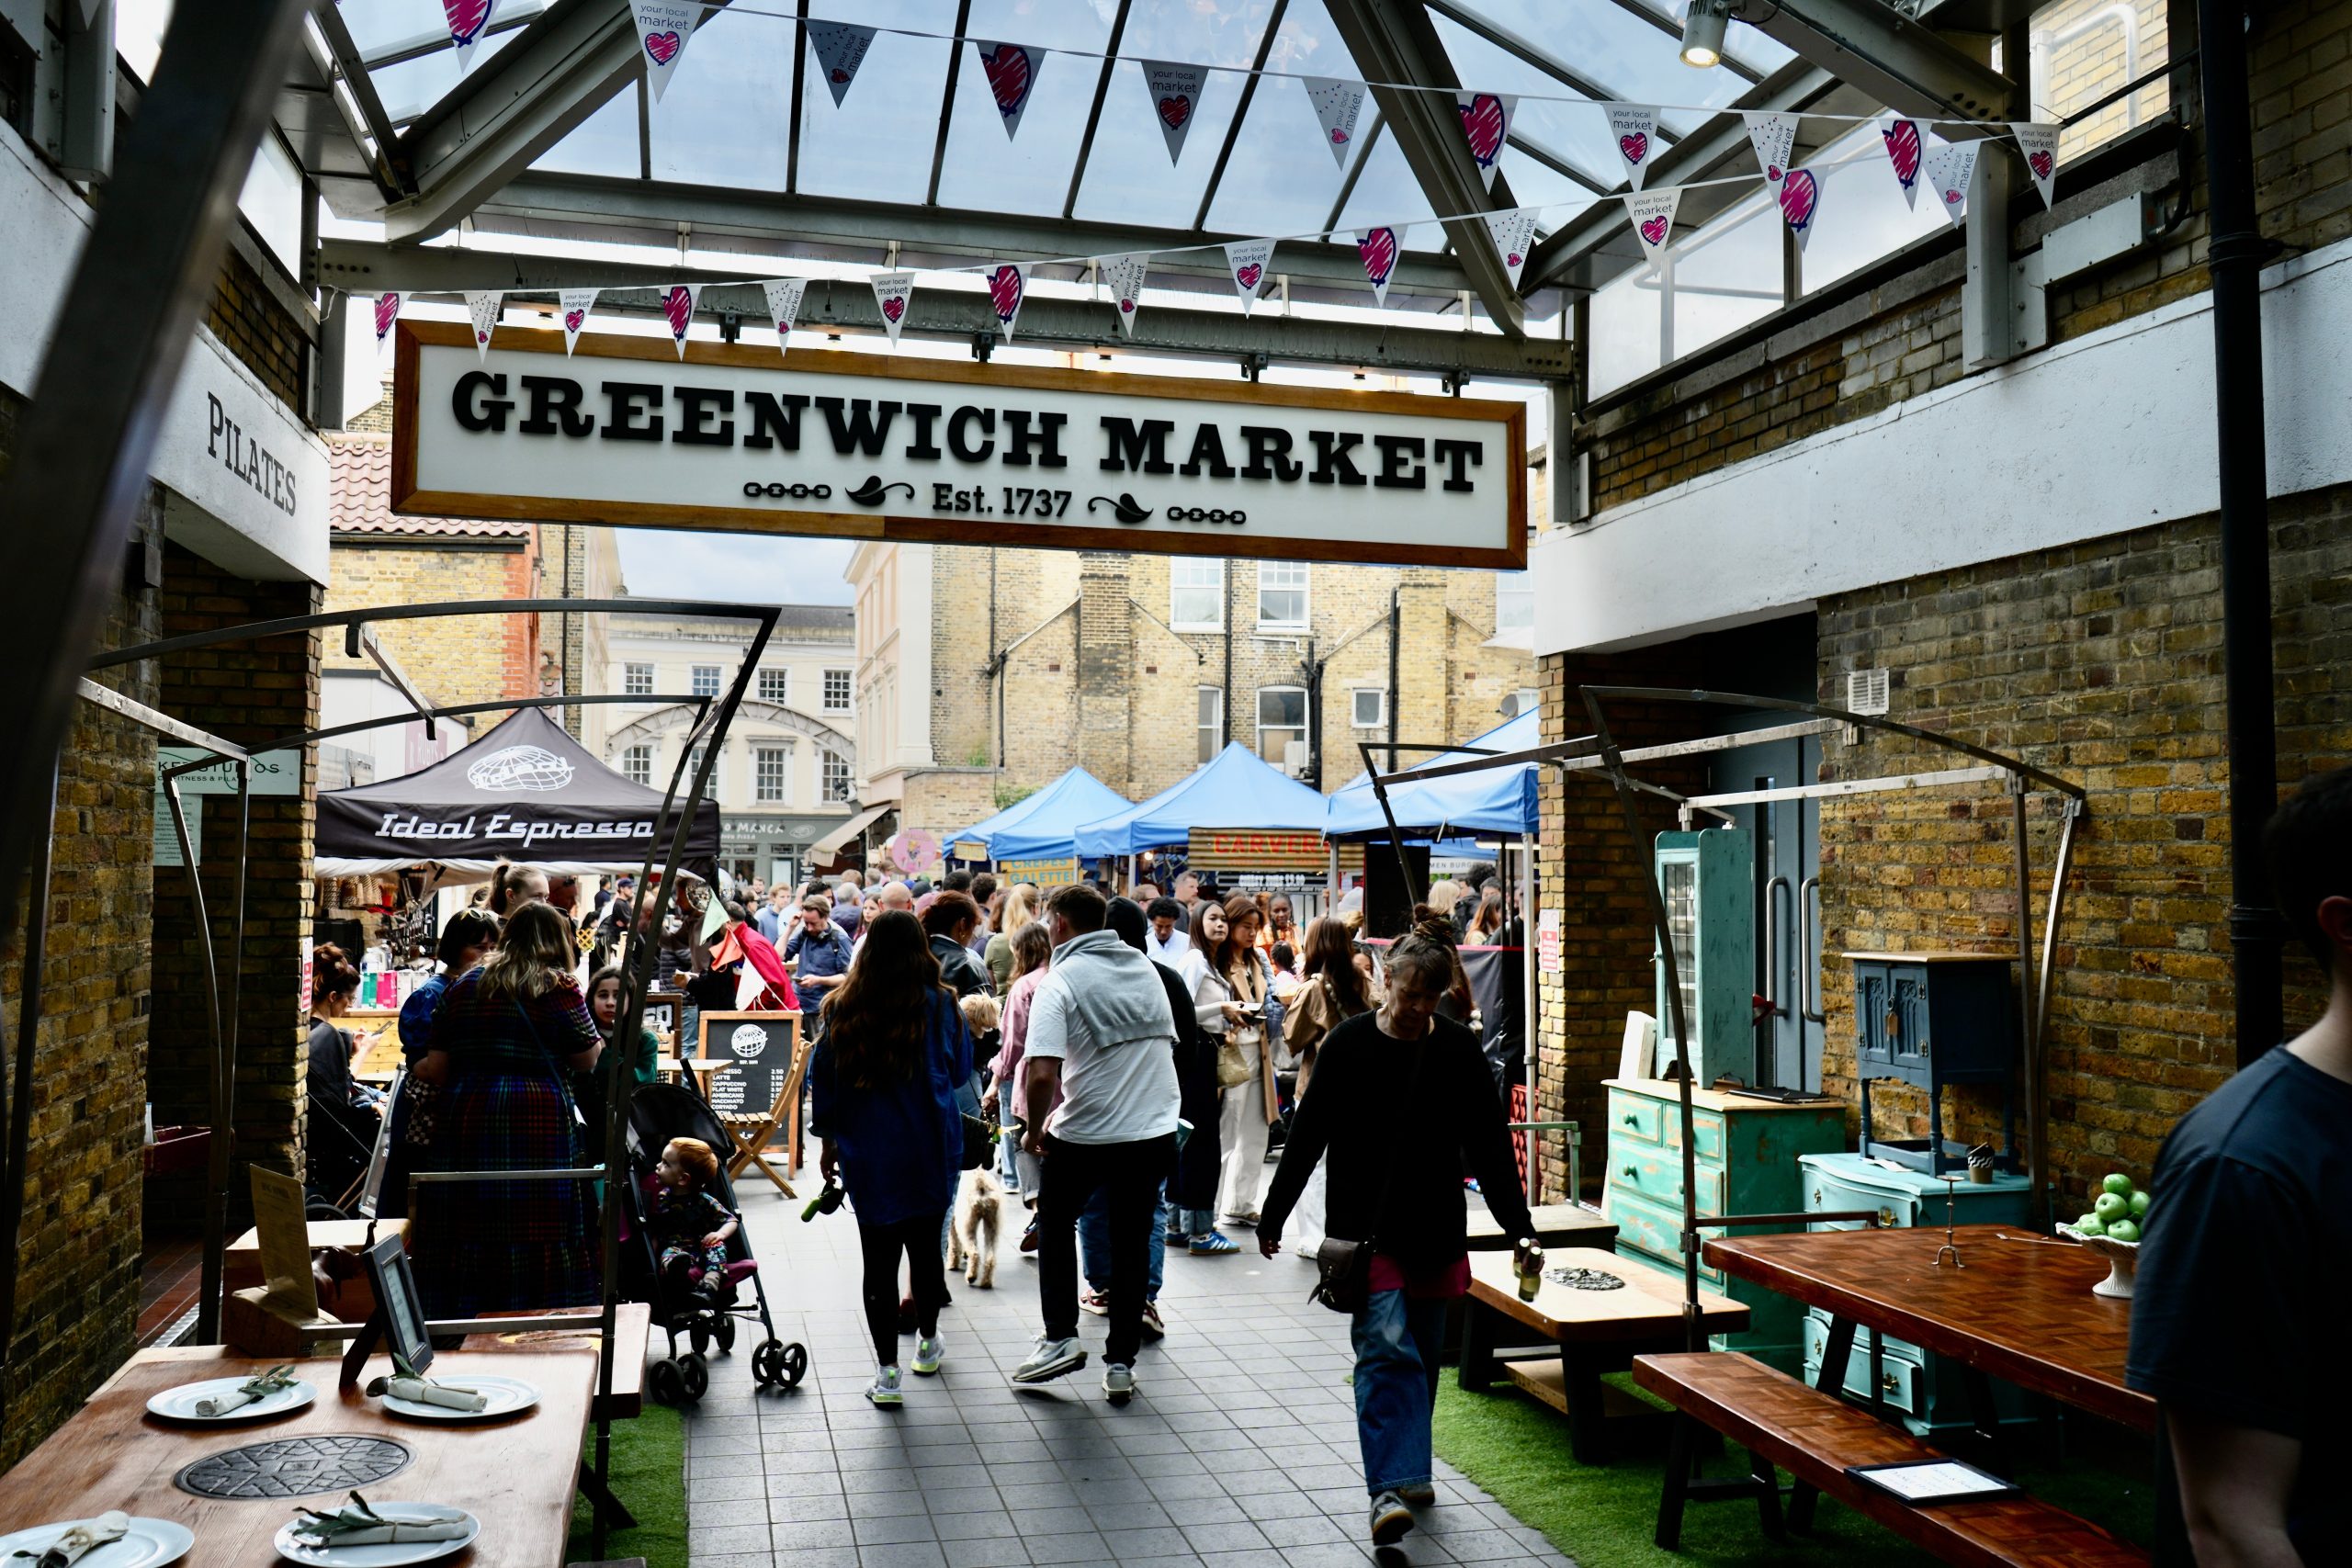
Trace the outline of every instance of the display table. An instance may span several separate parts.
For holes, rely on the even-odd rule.
[[[1537,1241],[1549,1252],[1560,1248],[1583,1248],[1613,1251],[1619,1227],[1600,1213],[1577,1202],[1538,1206],[1531,1210]],[[1467,1215],[1466,1240],[1470,1251],[1511,1250],[1519,1238],[1506,1235],[1481,1201],[1473,1201]]]

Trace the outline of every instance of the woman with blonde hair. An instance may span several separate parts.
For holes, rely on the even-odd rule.
[[[594,1067],[603,1042],[571,969],[578,952],[571,919],[545,902],[529,902],[514,909],[495,954],[449,985],[436,1018],[430,1048],[415,1070],[421,1079],[438,1086],[432,1156],[438,1169],[468,1171],[538,1170],[587,1165],[570,1075]],[[600,1298],[589,1185],[569,1180],[487,1180],[430,1183],[421,1189],[407,1236],[425,1308],[435,1318],[471,1318],[489,1313],[588,1304]]]
[[[1266,1047],[1270,1028],[1280,1028],[1280,1009],[1272,997],[1270,966],[1256,943],[1261,919],[1258,904],[1247,895],[1236,894],[1220,909],[1205,901],[1196,914],[1200,935],[1180,972],[1190,983],[1201,1028],[1216,1038],[1216,1077],[1220,1086],[1219,1140],[1223,1164],[1215,1208],[1220,1224],[1246,1228],[1257,1224],[1271,1127],[1279,1114],[1272,1053]],[[1201,1247],[1195,1239],[1194,1251],[1230,1249]]]
[[[990,935],[984,949],[983,961],[998,996],[1004,995],[1015,973],[1012,940],[1023,927],[1036,921],[1039,890],[1035,884],[1022,883],[1013,885],[1005,894]]]

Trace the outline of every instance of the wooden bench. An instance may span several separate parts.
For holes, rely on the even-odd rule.
[[[1809,1529],[1815,1497],[1825,1493],[1944,1562],[1973,1568],[2147,1568],[2149,1553],[2069,1513],[2028,1496],[2012,1496],[1917,1506],[1846,1473],[1849,1467],[1945,1459],[1940,1451],[1831,1393],[1821,1392],[1745,1355],[1729,1352],[1643,1355],[1633,1361],[1635,1384],[1672,1404],[1678,1412],[1656,1535],[1661,1549],[1675,1550],[1687,1501],[1757,1493],[1768,1534],[1776,1533],[1779,1515],[1775,1465],[1798,1483],[1790,1500],[1789,1525],[1799,1530]],[[1736,1481],[1695,1481],[1690,1476],[1693,1424],[1713,1429],[1750,1452],[1753,1474]]]

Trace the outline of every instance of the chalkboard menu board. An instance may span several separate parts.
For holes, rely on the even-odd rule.
[[[797,1012],[750,1012],[704,1011],[699,1015],[702,1056],[732,1060],[733,1067],[714,1073],[710,1082],[710,1104],[718,1112],[764,1115],[775,1104],[792,1073],[800,1018]]]

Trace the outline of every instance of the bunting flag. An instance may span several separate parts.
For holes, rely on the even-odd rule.
[[[770,320],[778,333],[780,355],[788,351],[788,336],[805,295],[808,280],[795,278],[764,281],[763,286]]]
[[[688,333],[697,304],[701,284],[672,286],[662,296],[662,309],[672,333],[679,359],[683,359]]]
[[[2054,180],[2060,128],[2052,123],[2014,122],[2008,127],[2016,139],[2021,155],[2047,209],[2054,204]]]
[[[1765,111],[1743,111],[1747,131],[1764,177],[1775,188],[1781,185],[1792,157],[1800,117],[1792,112]]]
[[[1209,74],[1207,66],[1171,62],[1147,60],[1139,61],[1147,93],[1173,164],[1178,161],[1188,133],[1196,118],[1202,90]]]
[[[628,0],[639,38],[646,77],[655,100],[659,102],[704,8],[701,0]]]
[[[1517,286],[1521,273],[1532,242],[1536,221],[1536,209],[1521,208],[1487,213],[1483,216],[1490,236],[1503,261],[1513,287]]]
[[[808,40],[816,55],[820,71],[837,107],[841,107],[876,35],[876,28],[852,24],[811,19],[803,24]]]
[[[1785,170],[1776,187],[1778,203],[1783,218],[1797,240],[1801,255],[1805,251],[1820,202],[1821,187],[1818,178],[1809,168]]]
[[[1457,107],[1471,153],[1487,189],[1491,190],[1500,154],[1506,146],[1516,103],[1516,96],[1484,93],[1456,92]]]
[[[899,341],[905,316],[909,308],[916,274],[910,271],[875,274],[870,281],[889,340],[895,345]]]
[[[502,314],[503,291],[467,291],[464,295],[480,358],[484,359]]]
[[[1042,50],[1011,42],[973,40],[989,90],[1010,140],[1014,137],[1029,103],[1043,58]]]
[[[1276,243],[1271,238],[1226,243],[1223,246],[1236,288],[1244,305],[1246,317],[1266,278]]]
[[[1605,106],[1611,135],[1615,141],[1632,189],[1640,192],[1657,147],[1657,108],[1649,106],[1611,103]]]
[[[1130,253],[1102,259],[1100,275],[1107,288],[1124,333],[1132,338],[1149,258],[1148,253]]]
[[[987,279],[990,307],[1005,340],[1009,344],[1013,340],[1015,324],[1025,298],[1028,270],[1027,266],[1012,264],[998,264],[990,270]]]
[[[1395,228],[1385,226],[1357,232],[1355,238],[1367,277],[1374,288],[1378,304],[1385,309],[1385,296],[1400,251],[1398,237]]]
[[[1302,82],[1320,123],[1322,135],[1338,165],[1344,167],[1352,148],[1360,112],[1367,92],[1364,82],[1326,77],[1305,77]]]
[[[567,356],[572,353],[578,337],[583,329],[599,290],[595,288],[572,288],[560,291],[560,314],[565,336]]]
[[[476,46],[486,31],[495,0],[441,0],[453,51],[459,64],[461,75],[469,71],[477,54]]]
[[[385,292],[377,298],[374,308],[374,321],[377,342],[380,349],[397,319],[403,298],[399,292]]]
[[[1924,164],[1925,179],[1950,220],[1957,227],[1964,222],[1968,193],[1982,142],[1974,141],[1940,144],[1927,153]]]
[[[1647,259],[1653,265],[1661,264],[1672,239],[1673,222],[1682,192],[1679,186],[1668,186],[1656,191],[1631,193],[1623,198],[1631,221]]]
[[[1881,123],[1882,136],[1908,208],[1916,209],[1916,198],[1924,150],[1924,123],[1919,119],[1905,117],[1892,117]]]

